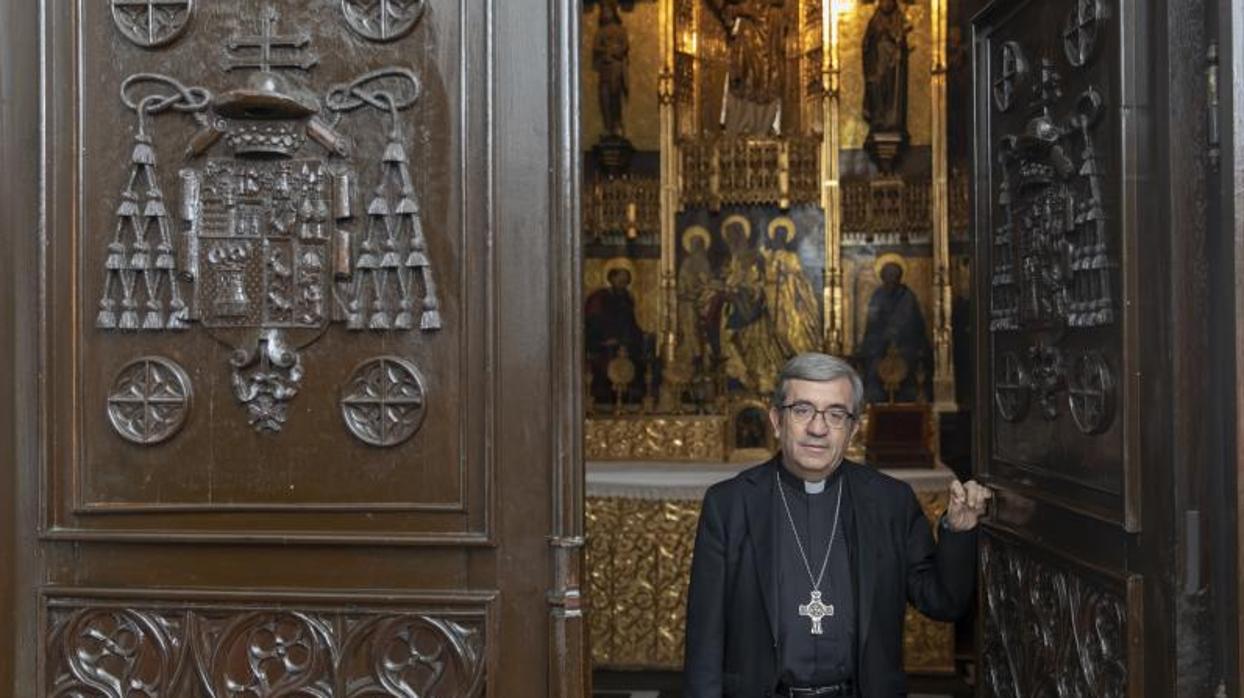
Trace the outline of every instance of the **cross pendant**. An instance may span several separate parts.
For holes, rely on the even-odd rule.
[[[810,618],[812,622],[811,634],[815,635],[819,635],[823,634],[821,622],[823,618],[834,616],[834,608],[832,604],[826,605],[821,600],[821,591],[812,590],[809,603],[798,605],[798,611],[799,615]]]

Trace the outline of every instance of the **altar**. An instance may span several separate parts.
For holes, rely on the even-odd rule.
[[[622,669],[681,670],[683,656],[686,596],[701,498],[708,487],[742,470],[747,464],[719,463],[588,461],[586,477],[587,585],[592,661],[596,668]],[[949,674],[954,672],[954,625],[932,621],[908,607],[904,643],[904,667],[909,673]],[[940,516],[947,506],[947,488],[954,475],[948,468],[882,471],[911,484],[930,523]]]

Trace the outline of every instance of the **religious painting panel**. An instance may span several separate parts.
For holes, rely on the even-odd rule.
[[[1126,333],[1137,325],[1128,290],[1136,283],[1136,268],[1123,263],[1136,245],[1131,198],[1125,189],[1132,161],[1122,150],[1136,126],[1123,117],[1136,98],[1133,85],[1120,78],[1125,36],[1135,36],[1135,11],[1129,4],[1105,0],[1000,4],[977,26],[977,222],[978,298],[982,299],[980,399],[989,436],[987,470],[1001,477],[1059,483],[1055,494],[1067,504],[1133,527],[1138,525],[1138,478],[1129,455],[1136,453],[1134,387],[1128,381],[1134,356],[1125,344]]]
[[[730,401],[767,399],[772,391],[774,378],[787,358],[801,352],[820,350],[823,345],[822,302],[824,259],[823,216],[815,205],[798,205],[785,212],[772,206],[727,207],[715,212],[704,209],[688,209],[678,216],[676,356],[667,369],[667,385],[683,394],[677,402],[724,406]]]
[[[587,367],[585,375],[585,402],[590,413],[608,411],[619,413],[639,410],[646,400],[650,403],[658,393],[659,375],[656,353],[656,336],[660,321],[660,277],[659,258],[618,255],[606,258],[590,257],[583,261],[584,333]]]
[[[482,312],[491,300],[487,202],[466,203],[467,191],[486,192],[488,160],[466,155],[485,141],[485,111],[466,108],[487,92],[483,77],[467,79],[468,63],[481,64],[484,27],[473,6],[439,12],[424,2],[343,3],[331,11],[269,3],[148,2],[113,0],[50,14],[47,82],[48,180],[42,323],[44,334],[47,527],[57,534],[161,530],[187,534],[237,526],[297,536],[485,539],[487,404],[480,393],[493,339]]]
[[[871,403],[931,401],[932,396],[933,352],[930,322],[934,300],[932,255],[929,243],[882,244],[852,237],[843,245],[844,290],[845,306],[851,310],[844,319],[846,342],[845,352],[864,379],[866,400]]]

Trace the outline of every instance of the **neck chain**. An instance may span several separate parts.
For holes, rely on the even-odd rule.
[[[840,478],[837,487],[837,494],[833,525],[825,556],[817,576],[813,577],[809,561],[800,538],[784,491],[779,472],[775,471],[776,484],[802,561],[812,586],[809,603],[798,605],[798,614],[812,620],[811,633],[817,635],[822,634],[821,620],[834,615],[834,608],[832,604],[824,604],[821,599],[820,586],[826,571],[836,536],[839,520],[843,486]]]

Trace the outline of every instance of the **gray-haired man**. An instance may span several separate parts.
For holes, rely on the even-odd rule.
[[[975,584],[975,527],[991,494],[976,482],[952,482],[949,507],[936,544],[911,486],[842,457],[857,428],[863,393],[860,377],[846,362],[828,355],[808,353],[793,357],[781,371],[769,415],[781,449],[773,458],[709,489],[705,496],[695,546],[688,603],[684,675],[685,695],[691,698],[730,696],[899,696],[907,694],[901,661],[903,621],[908,601],[933,619],[952,621],[967,611]]]

